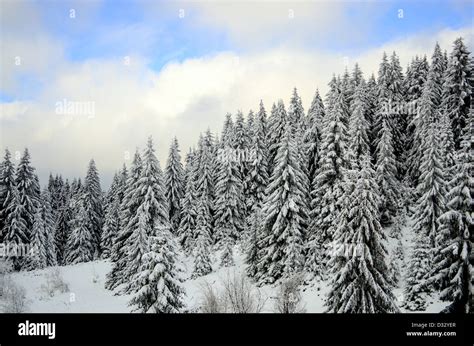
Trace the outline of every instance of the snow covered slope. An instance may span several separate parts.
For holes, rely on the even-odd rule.
[[[91,262],[59,267],[60,275],[68,287],[68,292],[61,293],[57,290],[51,297],[48,291],[48,279],[52,274],[55,268],[26,272],[12,273],[11,278],[15,283],[25,288],[28,302],[28,312],[59,313],[100,313],[104,312],[115,313],[131,312],[128,303],[130,296],[119,296],[104,288],[105,275],[110,271],[111,265],[108,260],[101,260]],[[218,252],[214,256],[214,272],[198,279],[190,279],[193,266],[191,257],[184,259],[184,287],[186,291],[186,311],[197,311],[202,298],[202,287],[206,282],[217,289],[221,287],[223,279],[235,272],[238,273],[244,270],[244,257],[236,247],[234,255],[236,266],[228,268],[218,268]],[[328,289],[325,283],[303,286],[302,296],[306,312],[324,312],[324,298]],[[260,288],[265,304],[262,312],[274,312],[274,303],[278,287],[268,285]],[[446,305],[431,297],[428,301],[427,312],[438,312]],[[402,289],[395,290],[397,298],[402,299]]]

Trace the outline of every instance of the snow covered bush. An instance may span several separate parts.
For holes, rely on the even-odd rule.
[[[251,282],[245,274],[233,271],[232,273],[228,272],[226,278],[221,278],[217,285],[223,288],[220,290],[215,290],[209,282],[204,282],[201,288],[202,294],[202,301],[199,310],[204,313],[257,313],[261,312],[264,306],[266,299],[264,299],[260,290],[253,287]]]
[[[277,295],[274,307],[274,311],[278,313],[299,313],[306,312],[302,301],[302,297],[300,291],[300,287],[303,281],[302,275],[296,275],[280,283],[280,288]]]
[[[28,302],[26,298],[26,290],[22,287],[16,284],[8,277],[4,283],[2,300],[0,300],[1,310],[5,313],[24,313],[28,311]]]
[[[223,294],[227,308],[227,312],[236,313],[259,313],[263,309],[265,302],[260,290],[257,288],[252,287],[251,282],[245,274],[234,272],[232,274],[228,273],[226,277],[223,281],[224,290]]]
[[[200,306],[199,311],[203,313],[221,313],[226,312],[225,300],[223,301],[221,296],[218,291],[217,292],[209,282],[205,281],[201,286],[202,297]]]
[[[55,267],[48,272],[46,276],[46,280],[45,284],[41,285],[42,290],[47,296],[52,297],[54,296],[56,292],[63,293],[69,292],[69,286],[64,280],[61,272],[59,268]]]
[[[11,262],[3,259],[0,259],[0,300],[4,294],[8,280],[8,273],[12,271],[13,267]]]

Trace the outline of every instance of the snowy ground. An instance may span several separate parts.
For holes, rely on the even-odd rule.
[[[28,301],[28,312],[43,313],[81,313],[85,312],[96,313],[108,312],[113,313],[130,312],[131,308],[127,304],[131,296],[118,296],[104,288],[105,276],[112,266],[106,259],[92,262],[60,267],[59,269],[64,282],[68,285],[69,291],[64,293],[56,292],[52,297],[47,293],[46,284],[52,272],[51,268],[29,272],[11,273],[11,280],[26,289],[26,297]],[[209,275],[196,279],[188,279],[183,284],[186,291],[186,311],[196,311],[202,299],[202,287],[206,282],[218,289],[221,285],[222,280],[229,275],[240,272],[244,267],[242,254],[236,250],[235,257],[236,266],[228,268],[218,268],[218,256],[215,256],[215,271]],[[307,312],[323,312],[323,296],[327,290],[325,286],[316,286],[307,287],[302,294]],[[273,312],[274,300],[276,293],[276,288],[271,286],[260,287],[261,294],[265,302],[262,312]],[[185,276],[189,277],[192,269],[192,262],[189,260],[184,262]]]
[[[60,267],[61,275],[69,290],[65,293],[55,292],[53,296],[49,295],[45,287],[53,268],[29,272],[11,273],[11,279],[19,285],[25,288],[29,312],[54,312],[58,313],[79,312],[87,312],[96,313],[107,312],[111,313],[130,312],[131,308],[127,305],[130,298],[129,296],[118,296],[104,288],[105,276],[112,266],[108,260],[101,260],[92,262]],[[216,253],[213,258],[214,272],[198,279],[190,279],[193,266],[191,258],[183,258],[183,264],[186,295],[185,302],[187,311],[197,311],[202,299],[202,290],[203,284],[208,283],[217,289],[221,288],[221,283],[227,276],[245,270],[244,257],[237,247],[234,253],[235,266],[228,268],[218,268],[219,257]],[[306,312],[324,312],[324,298],[328,290],[327,284],[323,283],[315,284],[303,287],[302,295]],[[259,289],[265,302],[262,312],[273,312],[277,288],[273,286],[264,286]],[[410,233],[411,221],[409,218],[402,228],[402,240],[405,251],[405,263],[410,256],[411,246],[411,238]],[[427,298],[427,312],[440,312],[446,304],[438,300],[436,296]],[[402,279],[400,287],[393,290],[400,304],[403,300],[403,289],[404,283]],[[396,243],[396,239],[388,237],[388,250],[393,251]],[[406,312],[402,307],[401,311]]]

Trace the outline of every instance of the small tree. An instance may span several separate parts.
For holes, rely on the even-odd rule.
[[[281,283],[276,299],[274,308],[275,312],[282,313],[301,313],[306,311],[302,302],[302,297],[300,291],[300,287],[302,283],[303,279],[301,275],[297,275],[293,277],[286,280]]]

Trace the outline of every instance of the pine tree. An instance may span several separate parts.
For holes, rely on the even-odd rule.
[[[212,136],[209,131],[205,136],[201,136],[198,145],[198,149],[196,157],[195,156],[196,161],[193,165],[195,170],[196,188],[196,193],[197,199],[201,200],[205,205],[205,213],[202,220],[206,222],[205,228],[209,230],[211,238],[213,235],[213,217],[215,208],[214,204],[215,190],[215,162],[213,153],[214,149],[213,148],[214,144]],[[198,239],[196,235],[194,239]]]
[[[6,221],[8,218],[8,212],[13,209],[6,209],[12,202],[13,196],[13,192],[15,188],[14,167],[11,161],[11,155],[8,149],[6,149],[5,152],[4,160],[1,165],[0,170],[0,243],[3,243],[6,233],[5,229],[6,225]]]
[[[348,131],[350,140],[348,154],[349,163],[352,169],[357,169],[361,161],[361,159],[370,153],[369,130],[369,124],[367,120],[364,99],[365,88],[361,85],[354,90],[352,105],[352,114],[349,123],[349,131]]]
[[[35,216],[32,232],[32,236],[30,244],[31,248],[30,252],[27,256],[24,264],[23,269],[28,270],[33,270],[46,268],[48,265],[48,236],[47,231],[45,226],[45,222],[40,208],[36,211]]]
[[[177,264],[177,252],[173,237],[169,229],[161,227],[157,225],[152,236],[149,237],[149,244],[147,250],[143,255],[142,259],[142,263],[138,271],[134,276],[132,281],[136,282],[138,289],[128,305],[136,306],[135,310],[145,313],[151,312],[158,313],[179,313],[184,306],[183,300],[185,293],[180,280]]]
[[[331,89],[327,97],[329,106],[324,123],[323,134],[319,166],[317,173],[312,183],[310,221],[307,249],[306,269],[315,275],[324,275],[326,271],[326,265],[329,258],[328,246],[332,240],[333,228],[337,226],[338,214],[341,208],[340,201],[343,194],[343,170],[348,167],[347,158],[347,129],[349,116],[346,103],[343,95],[333,78]]]
[[[369,138],[370,150],[372,162],[375,163],[376,161],[376,136],[375,119],[378,108],[378,101],[377,96],[378,92],[378,88],[376,80],[374,74],[372,74],[367,83],[365,87],[365,91],[366,95],[365,100],[365,110],[366,118],[369,124],[368,136]]]
[[[341,222],[337,228],[335,235],[335,254],[330,261],[333,277],[331,281],[331,287],[326,304],[329,312],[340,313],[379,313],[398,312],[394,296],[391,290],[391,283],[388,268],[385,262],[387,254],[385,243],[386,239],[383,230],[379,221],[377,187],[369,158],[365,157],[363,161],[362,167],[358,174],[355,186],[349,198],[344,199],[348,206],[349,213],[347,222]]]
[[[112,269],[106,276],[105,288],[112,290],[127,281],[125,270],[127,262],[127,248],[126,246],[132,233],[132,229],[128,225],[133,215],[135,216],[139,205],[139,201],[133,198],[134,194],[138,187],[138,182],[141,176],[143,168],[142,159],[137,149],[135,153],[130,170],[130,173],[127,178],[124,190],[123,199],[120,205],[120,224],[119,231],[115,239],[111,254],[111,261],[113,262]]]
[[[381,217],[380,221],[383,225],[390,224],[392,219],[396,214],[398,209],[400,185],[397,179],[396,174],[397,170],[396,165],[396,161],[393,149],[391,127],[387,119],[382,120],[381,137],[377,147],[377,159],[376,178],[381,196],[380,207]]]
[[[442,62],[442,56],[440,48],[437,44],[433,54],[432,61],[421,96],[418,101],[418,112],[412,120],[411,127],[413,127],[413,134],[411,152],[409,159],[410,165],[408,171],[415,187],[418,183],[418,180],[421,173],[420,165],[423,155],[423,142],[427,136],[427,132],[431,125],[431,123],[440,122],[440,113],[439,109],[441,101],[442,75],[443,71]]]
[[[194,255],[195,256],[194,261],[194,267],[193,271],[192,278],[196,278],[210,274],[212,272],[212,268],[209,256],[209,247],[204,239],[202,235],[199,235],[196,242],[196,247]]]
[[[214,223],[215,229],[214,238],[217,243],[221,245],[221,242],[225,243],[232,243],[241,237],[244,227],[244,210],[245,202],[243,194],[242,176],[239,167],[238,161],[226,155],[220,155],[219,170],[216,179],[215,193],[216,197],[215,204],[215,214]],[[222,142],[226,143],[225,138]]]
[[[233,249],[231,241],[228,238],[225,242],[222,253],[221,258],[220,266],[223,267],[230,267],[234,265],[233,253]]]
[[[85,262],[93,261],[94,245],[94,235],[89,228],[89,216],[84,206],[84,201],[80,199],[81,200],[76,201],[74,207],[77,212],[74,218],[71,222],[72,231],[68,238],[66,264],[75,264]]]
[[[431,124],[427,134],[428,138],[424,144],[424,154],[420,168],[422,172],[417,190],[417,194],[420,196],[416,204],[416,208],[414,216],[415,247],[412,253],[407,274],[408,274],[405,292],[405,307],[410,310],[424,310],[426,306],[424,294],[430,290],[425,277],[432,265],[432,255],[433,249],[437,246],[436,239],[438,237],[439,229],[438,219],[445,209],[446,184],[443,169],[443,165],[440,160],[441,156],[438,132],[435,124]]]
[[[185,179],[186,183],[185,188],[185,194],[181,203],[182,207],[180,224],[178,230],[178,239],[186,254],[190,254],[194,241],[194,231],[196,223],[196,202],[195,179],[193,163],[194,161],[194,152],[190,151],[186,156]]]
[[[303,108],[301,99],[297,92],[297,88],[294,88],[293,91],[292,97],[291,97],[288,109],[288,117],[289,121],[293,124],[295,131],[301,130],[303,133],[305,130],[305,113]]]
[[[394,287],[398,287],[398,286],[402,279],[402,273],[405,266],[404,261],[404,248],[401,239],[398,239],[396,246],[394,250],[389,259],[390,267],[390,278],[394,285]]]
[[[280,143],[275,161],[275,167],[266,191],[266,196],[263,207],[264,225],[267,234],[262,252],[261,261],[262,279],[267,282],[273,282],[283,277],[288,277],[302,269],[304,262],[304,251],[303,244],[304,230],[306,226],[308,210],[303,189],[304,179],[296,145],[296,140],[293,135],[294,130],[289,122]]]
[[[406,77],[404,81],[405,101],[408,106],[413,109],[418,109],[418,102],[422,95],[423,89],[427,79],[429,69],[429,65],[426,56],[421,60],[417,55],[407,68]],[[408,163],[407,167],[409,175],[413,177],[414,168],[412,167],[414,162],[409,161],[409,156],[415,149],[414,139],[416,126],[415,115],[418,113],[415,111],[409,111],[407,114],[407,126],[406,133],[405,154],[406,160]],[[415,173],[417,168],[415,164]],[[414,186],[416,186],[415,182]]]
[[[84,181],[83,196],[84,206],[87,216],[88,229],[91,231],[93,239],[92,258],[98,258],[101,252],[100,245],[104,213],[103,214],[102,197],[103,199],[98,172],[93,158],[89,163],[87,174]]]
[[[454,42],[453,50],[450,55],[448,66],[445,72],[442,96],[442,109],[448,112],[450,118],[453,131],[454,141],[456,150],[459,150],[463,131],[466,126],[471,100],[472,88],[472,72],[470,68],[470,53],[463,42],[462,38],[458,38]]]
[[[391,145],[393,150],[396,178],[400,180],[404,173],[403,154],[405,146],[405,131],[406,125],[405,121],[406,117],[404,108],[401,106],[404,100],[403,89],[403,76],[397,55],[394,51],[389,62],[385,52],[380,66],[377,87],[378,85],[378,107],[375,118],[374,127],[374,134],[377,145],[383,136],[382,126],[387,125],[392,136]]]
[[[429,261],[430,251],[429,244],[426,240],[426,236],[420,232],[415,233],[414,243],[410,259],[407,270],[406,286],[404,292],[404,299],[403,306],[407,309],[413,311],[421,311],[426,309],[426,299],[425,294],[429,292],[428,286],[426,284],[426,275],[429,270]]]
[[[22,206],[22,217],[26,223],[26,242],[28,242],[30,238],[30,234],[34,221],[34,215],[40,199],[40,189],[37,177],[35,173],[35,169],[30,165],[30,155],[28,149],[26,148],[17,167],[15,184],[18,190],[19,202]]]
[[[61,205],[60,209],[57,213],[57,218],[55,226],[55,244],[57,261],[59,265],[64,265],[66,257],[67,242],[68,238],[71,233],[71,221],[74,215],[71,198],[71,190],[67,179],[61,191]]]
[[[249,169],[246,182],[249,191],[246,201],[247,213],[249,220],[256,210],[261,208],[264,198],[265,191],[268,181],[268,154],[269,156],[267,139],[268,137],[266,112],[262,101],[260,101],[260,108],[254,122],[254,128],[253,135],[254,139],[250,148],[251,159],[249,163]],[[246,224],[250,224],[248,219]]]
[[[354,68],[349,82],[350,86],[350,96],[351,110],[353,106],[352,103],[354,98],[354,94],[357,88],[361,86],[361,85],[365,85],[365,81],[363,75],[363,73],[358,64],[357,62],[354,66]]]
[[[196,238],[194,254],[195,255],[193,276],[194,278],[206,275],[212,272],[212,269],[209,256],[209,248],[212,242],[208,218],[209,218],[209,208],[207,204],[205,196],[201,196],[198,201],[197,207],[196,230]]]
[[[350,109],[351,107],[352,95],[353,91],[354,91],[352,87],[350,74],[349,74],[347,66],[346,66],[344,70],[344,72],[342,76],[342,79],[340,79],[340,85],[342,93],[343,93],[347,108]],[[339,75],[338,78],[340,78]]]
[[[57,175],[53,178],[52,174],[50,173],[48,184],[48,190],[51,198],[51,202],[52,216],[53,224],[56,224],[58,217],[59,210],[61,209],[61,191],[63,187],[64,182],[61,176]]]
[[[323,120],[325,116],[325,112],[323,102],[317,89],[311,105],[308,111],[306,129],[304,136],[305,159],[307,163],[308,178],[311,182],[313,181],[319,166],[319,158],[321,147]]]
[[[261,209],[257,209],[251,214],[251,218],[249,226],[249,236],[247,240],[245,251],[246,257],[245,256],[246,270],[247,274],[251,277],[258,279],[259,270],[258,265],[260,261],[260,256],[264,250],[260,245],[265,242],[265,234],[262,228],[263,221]]]
[[[268,131],[269,141],[269,174],[271,175],[275,164],[275,160],[279,145],[287,124],[288,118],[283,102],[280,98],[277,105],[272,110],[268,125],[269,127]]]
[[[184,172],[182,164],[178,142],[176,138],[174,138],[170,148],[165,174],[166,197],[167,197],[169,208],[169,217],[173,233],[177,232],[180,223],[181,211],[181,201],[184,195]]]
[[[233,141],[227,144],[232,148],[233,158],[233,164],[236,167],[237,173],[234,177],[239,180],[238,184],[241,191],[237,193],[242,196],[241,203],[245,203],[245,197],[246,189],[245,184],[248,174],[249,167],[248,162],[248,153],[250,137],[249,137],[247,132],[242,111],[238,111],[236,117],[234,126]],[[246,219],[246,208],[241,209],[243,218]]]
[[[38,208],[40,210],[43,220],[44,224],[44,228],[46,236],[46,244],[47,266],[53,266],[57,265],[57,261],[55,241],[55,228],[51,204],[51,197],[48,188],[44,188],[41,194],[41,202]]]
[[[12,246],[20,247],[29,243],[27,224],[24,218],[25,212],[23,204],[20,203],[20,199],[18,191],[14,185],[12,192],[12,196],[5,208],[5,214],[7,215],[3,231],[4,237],[4,242]],[[13,259],[13,265],[15,270],[20,270],[23,261],[21,257],[15,257]]]
[[[471,105],[470,117],[461,142],[461,149],[458,155],[455,168],[455,175],[449,184],[451,188],[447,196],[447,211],[439,219],[441,224],[437,239],[438,245],[434,262],[434,268],[430,282],[435,282],[441,290],[440,299],[452,302],[444,311],[467,313],[472,312],[473,304],[473,264],[471,260],[474,223],[473,219],[473,207],[474,181],[472,175],[473,166],[472,151],[471,128],[474,117],[474,111]]]
[[[407,70],[406,77],[404,81],[405,99],[408,102],[416,101],[420,98],[423,90],[424,84],[426,81],[429,69],[429,65],[426,57],[422,58],[422,59],[417,56],[412,61]]]
[[[127,260],[125,272],[126,276],[131,278],[133,274],[137,272],[143,262],[143,255],[147,250],[149,239],[157,229],[165,229],[169,228],[168,207],[165,195],[164,179],[159,162],[155,154],[152,138],[150,137],[147,142],[147,146],[143,155],[143,169],[131,199],[138,202],[138,207],[136,212],[128,222],[127,227],[131,230],[131,234],[126,243],[126,250]],[[136,282],[130,281],[126,287],[125,292],[136,292],[138,288]]]
[[[119,175],[115,172],[111,186],[105,198],[105,214],[103,228],[101,238],[102,258],[109,258],[111,253],[114,240],[119,231],[120,223],[119,214],[120,216],[120,199],[118,195],[119,191],[120,179]]]
[[[416,210],[413,218],[415,221],[415,232],[421,233],[429,243],[431,248],[436,246],[436,239],[438,232],[438,219],[445,210],[446,184],[440,148],[439,145],[439,134],[437,125],[431,124],[427,134],[428,136],[424,146],[424,153],[420,168],[422,173],[420,177],[420,183],[417,188],[420,197],[416,204]]]

